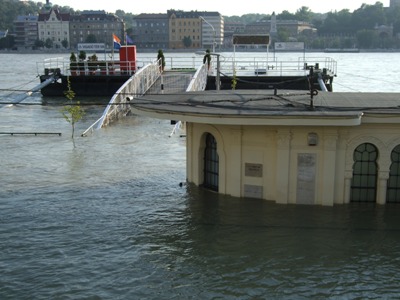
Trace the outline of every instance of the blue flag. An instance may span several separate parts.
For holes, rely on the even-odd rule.
[[[134,43],[132,39],[127,35],[126,36],[126,43],[129,45],[133,45]]]

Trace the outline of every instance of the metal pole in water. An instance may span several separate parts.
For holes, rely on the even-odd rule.
[[[163,76],[161,73],[161,92],[163,95],[164,91]]]

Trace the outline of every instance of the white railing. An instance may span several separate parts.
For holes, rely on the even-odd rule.
[[[190,57],[192,58],[186,57],[172,57],[170,58],[165,58],[166,64],[166,65],[165,69],[173,71],[174,70],[179,70],[179,71],[187,69],[188,70],[195,70],[196,68],[199,64],[199,58],[197,57]]]
[[[108,124],[111,120],[118,119],[121,114],[125,114],[130,111],[130,107],[129,102],[131,101],[131,97],[138,97],[144,95],[149,88],[151,87],[161,74],[159,68],[158,63],[155,61],[154,63],[150,64],[141,69],[124,84],[120,88],[114,95],[110,101],[103,114],[101,121],[98,125],[98,129],[99,128],[109,125]]]
[[[186,90],[187,92],[192,91],[204,91],[206,87],[207,81],[207,72],[208,74],[207,66],[206,64],[202,64],[197,70],[195,74],[192,78],[191,82],[190,82],[188,87]]]
[[[150,62],[148,61],[138,61],[140,60],[132,61],[107,60],[89,61],[77,61],[73,67],[69,61],[62,57],[58,57],[56,58],[50,58],[36,63],[37,73],[48,75],[57,71],[59,71],[61,75],[69,76],[74,75],[132,75]]]
[[[206,64],[202,64],[197,70],[186,90],[186,92],[195,91],[204,91],[206,87],[207,83],[208,71],[208,65]],[[171,136],[175,134],[179,131],[185,131],[186,129],[185,122],[179,121],[177,121],[172,131],[169,136],[171,137]],[[186,134],[181,134],[182,137]]]
[[[336,61],[328,57],[301,57],[290,60],[279,60],[275,57],[265,58],[258,57],[250,59],[246,59],[235,57],[225,57],[220,55],[220,70],[222,74],[231,75],[235,72],[237,76],[263,76],[267,75],[274,76],[302,76],[308,74],[310,66],[318,66],[320,70],[326,69],[330,73],[336,75],[337,71],[337,65]],[[80,62],[81,73],[85,75],[93,74],[100,75],[131,75],[139,70],[153,61],[145,60],[137,60],[133,62],[124,62],[108,60],[102,61],[100,60],[96,62]],[[43,74],[44,70],[52,73],[58,70],[64,75],[71,75],[70,61],[59,57],[44,60],[42,63],[37,63],[38,74]],[[166,58],[166,65],[165,70],[173,71],[194,70],[199,66],[199,58],[195,56],[193,57],[174,57]]]
[[[306,58],[302,57],[295,60],[290,60],[282,61],[274,58],[266,59],[254,58],[251,60],[247,59],[227,58],[221,57],[220,66],[221,73],[231,75],[235,72],[237,76],[303,76],[308,74],[311,67],[322,70],[325,69],[336,76],[337,68],[337,64],[335,60],[325,57],[310,57]]]
[[[68,66],[68,70],[69,68],[69,61],[67,65],[65,59],[66,58],[60,57],[55,57],[57,58],[52,58],[46,59],[42,62],[38,62],[36,63],[37,73],[42,75],[44,71],[45,75],[49,75],[49,73],[53,73],[57,70],[58,70],[63,74],[65,73],[67,69],[66,67]]]
[[[120,87],[109,102],[101,117],[84,132],[81,136],[86,136],[87,134],[92,132],[96,129],[99,129],[108,125],[112,121],[116,120],[130,112],[130,101],[134,98],[145,94],[147,90],[151,87],[161,74],[158,64],[156,61],[145,66],[138,71]]]
[[[280,61],[273,59],[268,60],[256,58],[252,60],[225,59],[221,57],[220,67],[220,71],[222,75],[236,74],[236,76],[246,76],[246,74],[253,76],[292,76],[301,74],[306,75],[311,68],[322,70],[326,69],[330,73],[336,74],[337,63],[333,59],[317,57],[319,58],[300,58],[296,60],[288,61]],[[130,111],[130,100],[143,95],[147,92],[161,75],[158,61],[154,61],[142,67],[129,79],[120,88],[113,96],[101,117],[81,135],[85,135],[93,130],[106,126],[112,121],[126,114]],[[207,65],[201,64],[194,75],[186,91],[202,91],[206,88],[208,72]],[[195,69],[196,62],[194,58],[189,65],[187,58],[180,60],[175,58],[167,63],[166,70],[177,70],[181,71],[187,69],[191,70]],[[59,66],[60,61],[56,60]],[[136,62],[136,68],[139,63]]]

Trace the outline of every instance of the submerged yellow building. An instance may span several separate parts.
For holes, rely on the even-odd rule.
[[[186,122],[187,156],[187,181],[231,196],[266,199],[285,204],[301,204],[330,205],[354,202],[372,202],[382,204],[400,201],[400,94],[388,93],[321,93],[312,96],[306,91],[240,90],[192,92],[180,94],[147,95],[134,103],[131,109],[136,113],[162,119],[179,120]]]

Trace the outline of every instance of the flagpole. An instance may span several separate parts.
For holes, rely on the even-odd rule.
[[[114,62],[114,35],[112,35],[112,59]]]

